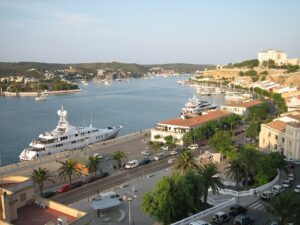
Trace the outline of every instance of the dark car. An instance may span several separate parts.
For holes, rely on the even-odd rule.
[[[100,174],[95,176],[90,177],[86,179],[86,183],[90,183],[102,178],[106,177],[110,174],[108,172],[104,172]]]
[[[139,164],[141,165],[145,165],[151,162],[151,160],[147,157],[146,157],[140,161]]]
[[[44,198],[50,198],[56,195],[56,192],[52,191],[46,191],[48,192],[44,192],[43,195]]]
[[[232,206],[231,206],[229,210],[229,214],[232,216],[236,216],[240,214],[246,213],[247,211],[247,209],[239,205],[234,205]]]
[[[266,191],[262,193],[261,192],[260,197],[263,201],[264,200],[268,201],[274,197],[278,195],[278,192]]]
[[[252,225],[254,224],[254,220],[251,218],[247,216],[243,215],[237,215],[239,216],[235,217],[234,221],[234,225]]]
[[[70,190],[71,190],[71,185],[67,184],[68,185],[65,185],[58,190],[59,193],[64,193]]]
[[[230,217],[228,215],[221,211],[218,212],[213,215],[213,220],[216,224],[217,223],[221,224],[226,222],[230,220]]]
[[[73,189],[81,186],[85,183],[82,181],[77,181],[73,183],[72,182],[71,187]]]

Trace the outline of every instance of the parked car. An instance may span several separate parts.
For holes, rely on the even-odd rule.
[[[170,156],[173,156],[178,154],[179,153],[175,150],[174,150],[170,152]]]
[[[239,215],[235,217],[234,221],[234,225],[252,225],[254,224],[254,220],[248,216],[244,215]]]
[[[95,176],[92,176],[86,179],[86,183],[90,183],[102,178],[106,177],[110,174],[108,172],[104,172],[100,174]]]
[[[204,221],[200,220],[196,220],[196,221],[189,223],[189,225],[212,225]]]
[[[95,157],[99,157],[97,158],[103,159],[103,156],[97,153],[94,153],[93,156]]]
[[[221,224],[226,222],[230,220],[230,216],[221,211],[216,212],[213,216],[213,220],[215,223],[219,223]]]
[[[278,192],[266,191],[262,193],[261,192],[260,197],[263,201],[264,200],[268,201],[277,195],[278,195]]]
[[[199,147],[198,144],[190,144],[189,146],[188,144],[188,149],[193,150],[199,149],[197,148]]]
[[[161,153],[157,154],[154,158],[154,160],[158,161],[159,160],[163,159],[165,157],[164,153]]]
[[[275,192],[280,193],[285,191],[285,188],[281,185],[275,185],[272,187],[272,191]]]
[[[300,193],[300,185],[296,185],[294,189],[294,192],[299,193]]]
[[[57,192],[62,193],[64,193],[72,189],[70,184],[66,184],[68,185],[65,185],[59,189],[58,190]]]
[[[44,192],[43,195],[44,198],[50,198],[56,195],[56,192],[52,191],[46,191],[48,192]]]
[[[239,205],[234,205],[230,207],[229,211],[229,215],[234,216],[248,212],[247,211],[247,209]]]
[[[144,157],[146,158],[140,160],[139,163],[139,165],[145,165],[151,162],[151,161],[148,157]]]
[[[172,158],[168,160],[168,164],[172,164],[177,160],[174,158]]]
[[[160,148],[163,150],[168,151],[169,150],[169,146],[168,145],[164,145]]]
[[[151,154],[152,153],[148,150],[145,150],[140,153],[143,155],[150,156]]]
[[[293,163],[296,165],[300,165],[300,160],[295,160]]]
[[[289,174],[288,179],[289,181],[294,182],[295,180],[295,179],[294,175],[290,176]]]
[[[77,182],[73,182],[71,185],[72,190],[73,189],[81,186],[85,183],[82,181],[75,181]]]
[[[292,183],[290,180],[284,180],[282,184],[282,185],[284,188],[288,188],[291,187]]]
[[[266,220],[265,225],[279,225],[279,222],[274,220],[269,220],[271,221],[267,221]]]
[[[139,164],[138,160],[132,160],[128,162],[127,163],[125,166],[126,169],[134,168],[139,166]]]

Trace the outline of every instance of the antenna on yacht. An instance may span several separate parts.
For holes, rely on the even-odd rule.
[[[92,111],[91,113],[91,119],[90,124],[90,128],[92,128]]]

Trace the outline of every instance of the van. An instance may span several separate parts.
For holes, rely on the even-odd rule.
[[[286,190],[285,189],[282,185],[275,185],[272,187],[272,191],[275,192],[280,193]]]
[[[134,168],[139,166],[139,164],[138,160],[131,160],[133,161],[129,161],[125,166],[126,169]]]
[[[199,149],[197,148],[199,147],[198,144],[190,144],[188,147],[188,149],[193,150]]]

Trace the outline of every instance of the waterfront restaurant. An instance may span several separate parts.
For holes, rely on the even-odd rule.
[[[154,129],[151,130],[151,141],[163,142],[164,143],[165,142],[164,138],[171,135],[174,138],[178,139],[178,143],[179,145],[183,145],[183,138],[184,134],[188,132],[192,129],[197,128],[206,123],[212,121],[216,121],[224,117],[230,116],[233,113],[223,110],[216,110],[214,111],[210,111],[206,114],[199,116],[194,117],[189,119],[177,118],[166,120],[160,122],[155,125]]]

